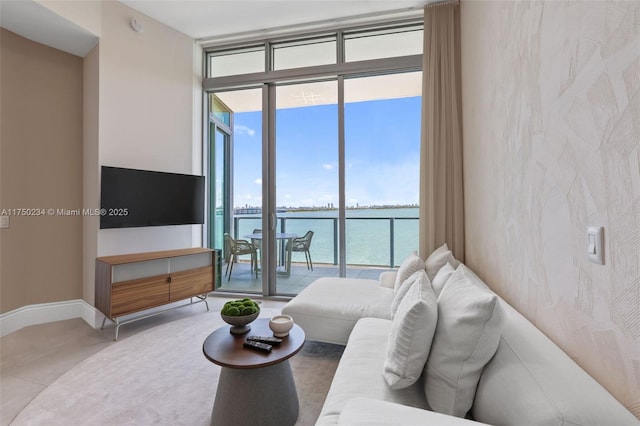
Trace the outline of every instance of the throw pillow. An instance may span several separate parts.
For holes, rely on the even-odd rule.
[[[449,263],[455,268],[459,267],[460,262],[454,257],[452,253],[449,249],[446,243],[440,247],[433,252],[427,259],[425,263],[427,274],[430,280],[433,280],[438,271],[447,263]]]
[[[403,262],[399,268],[397,272],[394,287],[394,292],[397,292],[404,281],[408,278],[414,273],[422,269],[424,269],[425,265],[421,258],[418,256],[416,251],[413,251]]]
[[[391,304],[391,318],[393,319],[399,307],[400,303],[407,293],[412,285],[417,282],[421,281],[423,274],[426,274],[424,269],[420,269],[420,270],[414,273],[401,284],[399,288],[395,294]]]
[[[425,271],[420,271],[416,281],[410,287],[407,293],[402,299],[392,323],[387,345],[387,355],[384,365],[383,376],[391,389],[401,389],[409,386],[417,381],[421,375],[429,353],[436,326],[438,311],[436,299]]]
[[[437,273],[432,281],[432,285],[436,298],[438,298],[440,294],[442,289],[450,277],[455,271],[455,270],[451,264],[447,262]]]
[[[483,368],[496,352],[502,331],[504,320],[504,312],[496,295],[473,282],[461,266],[453,273],[444,287],[438,299],[438,320],[429,357],[425,369],[425,392],[429,406],[435,411],[464,418],[472,406],[478,382]]]

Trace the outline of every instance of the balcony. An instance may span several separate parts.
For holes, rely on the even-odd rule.
[[[378,279],[380,273],[397,267],[410,252],[417,249],[418,239],[418,227],[417,208],[404,209],[371,209],[363,216],[363,209],[346,216],[346,259],[347,263],[346,276],[350,278],[361,278]],[[321,277],[339,277],[338,219],[334,217],[325,217],[308,213],[303,214],[289,213],[278,218],[277,232],[288,232],[302,235],[308,230],[314,230],[314,235],[310,250],[314,267],[313,271],[307,269],[303,253],[293,253],[290,276],[277,275],[277,294],[288,295],[296,295],[312,282]],[[241,256],[239,261],[234,265],[230,281],[223,275],[227,265],[223,260],[222,275],[219,290],[243,293],[262,293],[262,275],[251,274],[249,256]],[[261,217],[257,215],[235,215],[234,220],[234,238],[245,239],[245,235],[251,234],[253,230],[261,227]]]

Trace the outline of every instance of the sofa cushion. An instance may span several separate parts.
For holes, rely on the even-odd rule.
[[[393,389],[400,389],[415,383],[421,375],[428,356],[436,325],[438,309],[436,299],[425,271],[421,269],[409,278],[411,285],[406,294],[402,299],[393,320],[387,345],[387,353],[383,375],[389,386]]]
[[[462,266],[454,272],[445,285],[438,299],[438,322],[429,357],[425,369],[425,393],[429,404],[435,411],[460,417],[464,417],[472,406],[478,381],[483,368],[496,351],[503,326],[504,314],[496,295],[474,282]]]
[[[450,277],[455,271],[455,269],[451,264],[447,262],[437,273],[432,281],[432,287],[437,298],[440,294],[444,286]]]
[[[390,270],[388,271],[384,271],[380,273],[378,280],[380,286],[389,288],[393,289],[395,285],[395,281],[397,274],[398,270]]]
[[[376,280],[332,277],[323,277],[315,281],[297,295],[283,308],[282,313],[293,317],[294,321],[304,329],[307,339],[345,345],[353,327],[358,320],[364,317],[391,318],[390,306],[394,296],[393,288],[381,287]]]
[[[349,400],[346,404],[340,416],[338,424],[345,426],[366,426],[379,425],[396,426],[419,425],[446,426],[480,426],[482,423],[434,412],[376,399],[358,397]]]
[[[449,262],[455,269],[459,266],[460,262],[454,257],[452,253],[449,249],[446,243],[437,249],[429,256],[425,262],[425,266],[427,274],[430,280],[434,281],[433,280],[440,269]]]
[[[316,426],[337,424],[340,415],[346,403],[354,397],[363,397],[384,400],[418,408],[428,409],[421,381],[403,389],[393,391],[387,384],[381,373],[386,357],[385,349],[392,322],[388,320],[375,318],[364,318],[356,323],[339,363],[319,417]]]
[[[413,274],[405,280],[397,290],[392,301],[391,306],[391,318],[393,319],[397,311],[400,304],[404,297],[408,292],[411,287],[415,282],[419,281],[421,277],[421,273],[425,271],[422,269]]]
[[[640,421],[529,321],[504,301],[500,301],[506,316],[505,324],[496,353],[483,370],[478,385],[472,412],[473,418],[490,424],[558,425],[640,425]]]
[[[419,257],[415,251],[414,251],[405,259],[399,268],[395,279],[394,290],[396,292],[399,290],[403,282],[416,272],[425,268],[424,261]]]

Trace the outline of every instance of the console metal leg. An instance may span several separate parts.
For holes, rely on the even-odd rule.
[[[114,341],[117,341],[118,337],[119,329],[122,324],[119,323],[118,318],[116,318],[115,323],[116,325],[115,330],[115,334]]]
[[[183,307],[193,304],[204,302],[206,306],[207,311],[209,311],[209,307],[207,299],[208,294],[206,295],[200,295],[196,296],[199,300],[193,302],[193,298],[190,298],[190,302],[181,305],[168,308],[159,311],[144,315],[140,316],[120,322],[118,317],[114,319],[116,320],[111,320],[116,324],[115,331],[115,335],[114,340],[117,340],[120,326],[134,322],[139,320],[144,319],[163,313],[167,311]],[[105,325],[106,315],[103,319],[101,330]]]

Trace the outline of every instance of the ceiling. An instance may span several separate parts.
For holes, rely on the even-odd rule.
[[[46,7],[32,0],[0,0],[0,26],[23,37],[72,54],[83,57],[98,43],[98,37],[74,23],[55,13]]]
[[[290,30],[313,27],[321,28],[338,26],[345,23],[364,22],[387,19],[391,16],[400,18],[407,15],[415,17],[421,11],[425,4],[435,2],[433,0],[271,0],[121,0],[119,1],[197,40],[205,41],[223,38],[244,37],[257,34],[268,34]]]
[[[281,35],[294,32],[342,27],[386,20],[418,17],[425,5],[439,0],[232,0],[120,0],[120,2],[173,28],[204,44],[225,43],[234,40]],[[98,42],[98,37],[45,7],[46,0],[0,0],[0,25],[5,28],[24,37],[76,55],[84,57]]]
[[[422,73],[418,71],[398,74],[388,74],[354,78],[345,80],[344,102],[348,103],[375,100],[420,96],[422,85]],[[338,105],[338,96],[337,81],[332,81],[310,82],[278,86],[276,90],[276,108],[281,109],[320,105]],[[215,93],[232,112],[239,112],[262,111],[261,89],[247,89]]]

